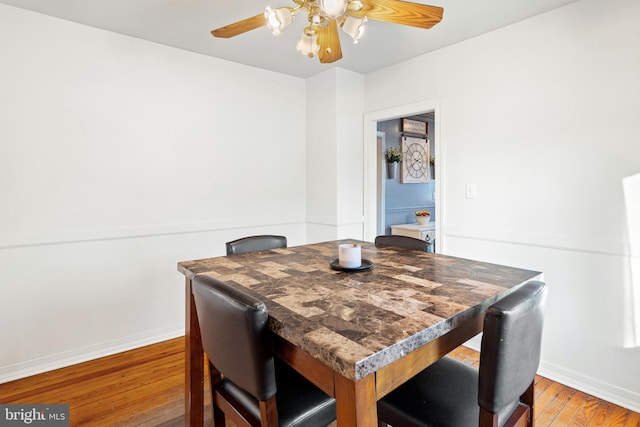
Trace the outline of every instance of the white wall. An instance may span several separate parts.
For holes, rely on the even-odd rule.
[[[338,202],[338,238],[363,238],[363,130],[362,119],[364,111],[364,76],[357,73],[337,68],[338,76],[338,83],[336,87],[337,97],[337,103],[335,110],[338,124],[337,129],[338,152],[337,159],[337,165],[338,187],[336,191]]]
[[[543,271],[550,288],[540,373],[640,412],[640,348],[625,348],[624,301],[629,259],[622,180],[640,172],[640,141],[636,127],[640,110],[640,2],[633,0],[585,0],[366,76],[366,103],[369,114],[395,106],[439,98],[442,107],[441,136],[444,150],[438,156],[446,186],[438,203],[444,203],[443,233],[446,253]],[[465,199],[466,183],[477,184],[478,199]]]
[[[307,107],[306,134],[307,156],[306,167],[307,189],[307,238],[309,242],[323,241],[346,238],[362,239],[363,235],[363,130],[362,126],[364,87],[364,75],[338,68],[333,68],[306,79]]]
[[[270,232],[288,235],[290,245],[305,243],[305,80],[231,63],[95,29],[0,4],[0,203],[0,382],[184,333],[184,280],[176,269],[179,261],[224,254],[224,242],[248,234]]]
[[[331,70],[319,74],[306,80],[306,164],[307,176],[306,187],[307,193],[315,196],[307,198],[307,237],[310,242],[315,242],[331,240],[337,238],[337,221],[338,201],[336,197],[336,191],[338,186],[337,175],[337,163],[338,147],[336,139],[338,125],[335,114],[335,108],[337,101],[336,89],[338,76],[336,72]]]

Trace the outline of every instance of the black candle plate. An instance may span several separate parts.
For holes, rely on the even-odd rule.
[[[371,261],[364,259],[361,260],[361,264],[359,267],[351,268],[347,268],[341,267],[339,263],[339,259],[335,259],[329,262],[332,269],[334,270],[346,272],[355,272],[366,271],[372,268],[373,264]]]

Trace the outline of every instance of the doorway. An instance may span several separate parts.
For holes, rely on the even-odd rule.
[[[442,189],[444,185],[443,180],[444,176],[443,171],[444,157],[442,123],[442,112],[440,106],[440,101],[436,99],[378,111],[365,114],[364,125],[364,220],[363,233],[365,240],[373,241],[378,234],[385,234],[385,213],[384,213],[386,170],[382,155],[385,135],[378,132],[378,123],[391,120],[427,114],[433,115],[433,124],[438,131],[430,133],[430,141],[438,158],[438,165],[435,169],[435,189],[429,197],[434,197],[436,225],[435,230],[436,241],[438,242],[438,252],[443,252],[445,246],[442,238],[443,208]]]

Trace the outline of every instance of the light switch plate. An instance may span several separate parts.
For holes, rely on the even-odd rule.
[[[466,193],[466,198],[469,199],[475,199],[477,196],[477,188],[476,184],[466,184],[466,189],[465,187]]]

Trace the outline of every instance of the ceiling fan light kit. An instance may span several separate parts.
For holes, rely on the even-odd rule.
[[[216,37],[229,38],[266,25],[273,34],[277,36],[294,21],[296,14],[302,10],[306,11],[309,24],[296,44],[296,49],[302,54],[311,58],[317,54],[321,63],[332,63],[342,58],[342,54],[338,31],[338,26],[357,43],[364,33],[365,23],[370,19],[428,29],[442,20],[443,8],[399,0],[293,0],[297,7],[275,7],[267,6],[264,13],[217,29],[210,32]]]

